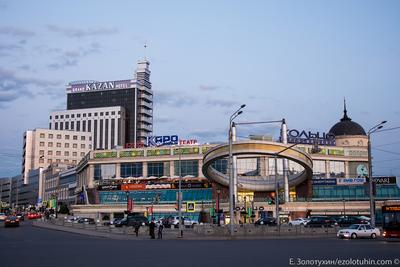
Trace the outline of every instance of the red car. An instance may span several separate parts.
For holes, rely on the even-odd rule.
[[[4,227],[15,226],[19,226],[19,219],[15,216],[10,216],[6,217],[6,218],[4,222]]]
[[[39,213],[33,212],[29,212],[31,213],[28,213],[28,219],[39,219],[43,216]]]

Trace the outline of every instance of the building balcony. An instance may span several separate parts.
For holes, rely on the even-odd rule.
[[[146,107],[150,109],[152,109],[153,106],[152,103],[146,102],[148,101],[140,100],[139,102],[139,106]]]
[[[146,114],[148,116],[152,117],[153,115],[153,113],[151,109],[140,108],[138,111],[139,115],[142,114]]]

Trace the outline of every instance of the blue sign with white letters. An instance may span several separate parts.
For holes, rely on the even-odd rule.
[[[151,136],[147,137],[146,142],[146,146],[149,147],[155,147],[167,145],[178,145],[178,141],[179,141],[178,135],[172,135],[168,136]]]

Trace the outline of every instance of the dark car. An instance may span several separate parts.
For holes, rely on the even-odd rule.
[[[76,222],[83,224],[95,224],[95,220],[92,218],[81,218]]]
[[[264,217],[266,218],[261,218],[254,222],[256,223],[253,224],[258,225],[264,225],[273,226],[277,225],[276,220],[275,218],[269,217]]]
[[[144,216],[140,215],[128,215],[127,218],[127,226],[145,225],[148,225],[148,218]]]
[[[22,213],[17,213],[16,216],[20,221],[23,221],[24,219],[24,214]]]
[[[364,219],[359,217],[353,216],[346,216],[337,219],[337,222],[340,227],[346,227],[355,224],[369,224],[369,220]]]
[[[311,220],[304,226],[309,227],[332,227],[336,225],[337,225],[337,223],[335,219],[325,216],[313,216],[309,219]]]
[[[15,216],[7,216],[5,220],[4,221],[4,226],[7,227],[13,226],[18,227],[20,222],[18,218]]]
[[[114,220],[113,224],[116,228],[117,227],[127,226],[128,224],[127,218],[121,218],[123,219],[118,219]]]

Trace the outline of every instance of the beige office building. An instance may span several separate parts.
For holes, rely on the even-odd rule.
[[[41,168],[46,168],[53,163],[62,163],[76,165],[92,148],[92,134],[89,132],[63,131],[59,130],[41,129],[36,129],[32,130],[29,130],[24,133],[23,148],[22,169],[21,173],[24,178],[24,184],[29,183],[28,174],[29,170]]]

